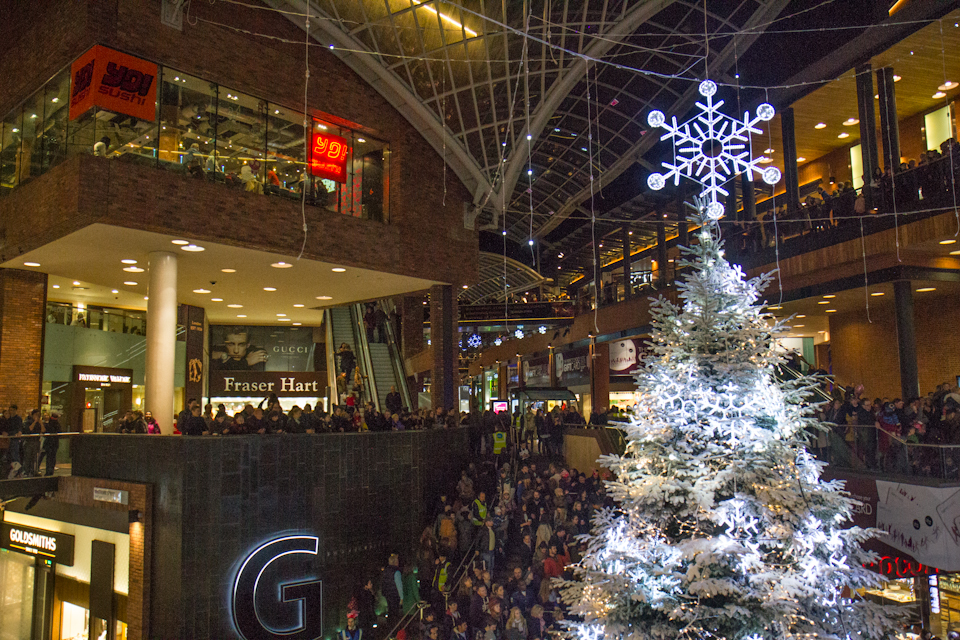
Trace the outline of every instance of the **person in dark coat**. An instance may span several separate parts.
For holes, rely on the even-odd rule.
[[[199,404],[195,404],[191,410],[191,414],[182,426],[178,424],[179,429],[183,435],[195,436],[206,435],[207,425],[201,414],[201,408]]]
[[[52,476],[54,472],[59,445],[59,438],[58,434],[62,431],[59,422],[59,413],[52,412],[49,419],[45,425],[45,436],[43,440],[40,462],[46,461],[45,475]]]

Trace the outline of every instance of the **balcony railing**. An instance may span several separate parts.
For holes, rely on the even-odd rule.
[[[904,477],[934,479],[945,481],[960,481],[960,445],[925,444],[909,442],[897,435],[885,431],[874,425],[831,425],[827,447],[819,452],[822,458],[835,468],[861,472]]]

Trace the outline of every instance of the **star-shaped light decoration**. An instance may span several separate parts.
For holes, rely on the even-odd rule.
[[[660,139],[672,138],[675,150],[674,163],[663,162],[666,173],[652,173],[646,182],[652,190],[661,190],[671,178],[677,186],[682,175],[705,187],[700,194],[707,203],[706,215],[715,220],[721,218],[725,208],[718,200],[718,196],[730,194],[721,186],[739,172],[746,172],[749,180],[753,180],[753,173],[758,174],[766,184],[774,185],[781,179],[781,172],[775,167],[762,168],[758,166],[763,157],[751,159],[749,145],[751,133],[762,134],[757,123],[770,121],[776,113],[770,104],[764,103],[758,106],[756,116],[751,119],[749,113],[745,111],[742,122],[719,111],[725,101],[712,102],[718,86],[712,81],[706,80],[699,85],[699,91],[706,99],[706,104],[696,102],[702,113],[680,125],[675,117],[669,123],[662,111],[653,110],[646,119],[651,127],[659,127],[668,131]]]

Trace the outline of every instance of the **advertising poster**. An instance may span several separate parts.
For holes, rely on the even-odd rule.
[[[209,326],[210,338],[210,371],[301,372],[314,371],[314,354],[313,329],[308,327],[284,327],[228,325]]]
[[[623,339],[609,343],[609,369],[611,378],[627,376],[631,377],[640,371],[644,354],[643,339]]]

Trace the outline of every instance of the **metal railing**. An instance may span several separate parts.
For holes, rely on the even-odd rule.
[[[377,391],[369,345],[363,320],[362,306],[358,303],[350,306],[351,323],[353,328],[355,345],[358,345],[359,358],[358,365],[362,361],[361,374],[364,381],[363,400],[372,402],[377,411],[382,411]]]
[[[960,445],[946,444],[930,444],[909,442],[897,434],[887,432],[875,425],[837,425],[829,424],[828,447],[819,452],[832,467],[867,473],[960,482]]]

